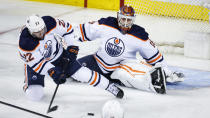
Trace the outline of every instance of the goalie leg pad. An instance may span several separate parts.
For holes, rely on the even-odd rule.
[[[135,88],[140,90],[152,92],[156,92],[153,86],[151,81],[151,77],[149,71],[150,69],[151,71],[152,67],[139,62],[137,59],[137,61],[133,60],[135,61],[130,60],[132,61],[126,61],[121,63],[121,68],[116,69],[112,74],[111,77],[113,79],[118,79],[127,87]]]
[[[163,69],[160,67],[155,67],[151,72],[150,70],[152,80],[152,84],[156,92],[161,94],[165,94],[166,92],[166,84],[165,75]]]

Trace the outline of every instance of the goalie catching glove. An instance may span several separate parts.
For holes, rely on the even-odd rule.
[[[49,76],[52,77],[52,78],[56,84],[62,84],[66,82],[66,76],[63,72],[62,74],[62,69],[59,67],[54,67],[48,70],[48,72]]]

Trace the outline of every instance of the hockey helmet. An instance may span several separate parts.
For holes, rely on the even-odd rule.
[[[122,6],[117,14],[118,25],[122,32],[123,33],[127,33],[131,28],[135,20],[135,12],[133,8],[133,7],[125,5],[126,6]]]
[[[43,39],[46,32],[46,27],[43,19],[37,15],[32,15],[28,17],[26,21],[26,27],[27,27],[29,31],[32,36],[40,39]]]
[[[102,109],[102,118],[124,118],[124,111],[120,104],[117,100],[110,100],[108,101],[104,104],[104,105]]]

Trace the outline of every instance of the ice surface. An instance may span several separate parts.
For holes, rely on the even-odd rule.
[[[45,96],[43,100],[39,102],[28,101],[25,97],[22,89],[24,77],[23,72],[23,64],[18,53],[18,39],[20,27],[24,25],[26,16],[36,13],[43,15],[50,15],[70,21],[74,23],[79,23],[86,22],[90,20],[96,20],[101,17],[112,16],[116,16],[115,12],[111,11],[91,9],[85,9],[78,7],[42,3],[38,3],[15,0],[0,0],[0,11],[0,101],[6,102],[41,113],[46,114],[48,106],[56,86],[49,77],[45,77]],[[205,60],[195,59],[184,57],[181,55],[166,55],[165,58],[172,69],[178,70],[184,72],[187,78],[185,82],[178,84],[168,85],[168,91],[166,95],[160,95],[122,87],[125,93],[125,98],[119,101],[125,109],[125,118],[202,118],[209,118],[210,116],[209,108],[210,104],[210,60]],[[59,105],[58,110],[49,114],[51,116],[57,118],[80,118],[90,112],[95,113],[95,118],[101,118],[100,114],[103,104],[108,100],[117,99],[106,91],[96,88],[94,88],[84,84],[75,82],[67,82],[67,84],[60,86],[54,101],[53,105]],[[0,118],[41,118],[40,116],[34,115],[11,107],[0,104]],[[138,17],[136,22],[146,27],[154,25],[158,25],[157,19]],[[170,35],[165,37],[172,37],[173,32],[166,32],[164,33]],[[157,31],[160,29],[150,29],[149,32]],[[153,39],[157,36],[156,34],[152,35]],[[171,29],[167,31],[175,31],[175,29]],[[152,24],[143,24],[147,22],[146,21]],[[166,25],[170,25],[167,21]],[[177,27],[181,29],[181,26]],[[81,53],[80,55],[85,53]]]

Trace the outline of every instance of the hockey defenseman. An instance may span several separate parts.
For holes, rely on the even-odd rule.
[[[92,70],[94,70],[102,74],[106,77],[113,81],[116,79],[120,80],[125,86],[129,87],[133,87],[139,89],[153,92],[162,94],[166,93],[166,84],[165,77],[168,82],[174,82],[183,81],[183,74],[174,72],[168,69],[166,62],[164,60],[163,55],[159,51],[155,44],[149,38],[149,36],[145,29],[135,24],[134,25],[135,17],[135,13],[134,9],[130,6],[123,6],[117,14],[117,18],[112,17],[102,18],[100,20],[83,24],[80,24],[77,28],[77,33],[82,38],[78,39],[82,42],[87,41],[91,41],[96,39],[100,39],[100,44],[99,48],[95,54],[86,56],[79,59],[79,62]],[[146,59],[146,64],[142,62],[135,61],[137,52],[139,52],[145,61]]]
[[[25,79],[24,84],[25,82],[24,90],[26,95],[29,99],[37,101],[41,99],[43,96],[44,79],[46,74],[49,74],[56,84],[61,84],[65,83],[67,77],[71,77],[81,82],[85,82],[95,87],[99,87],[100,88],[105,89],[113,94],[118,98],[122,98],[124,94],[122,90],[115,85],[114,83],[110,83],[108,79],[98,73],[80,65],[76,60],[79,48],[73,44],[72,40],[75,38],[74,34],[74,30],[71,24],[62,20],[58,19],[54,19],[54,18],[50,16],[46,16],[40,17],[37,15],[33,15],[28,17],[26,21],[26,26],[22,30],[19,39],[19,52],[22,59],[25,63]]]

